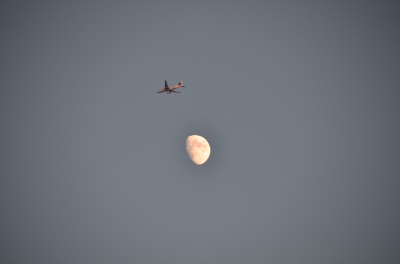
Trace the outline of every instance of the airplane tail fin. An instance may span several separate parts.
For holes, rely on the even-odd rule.
[[[179,87],[185,87],[183,84],[183,80],[179,82]]]

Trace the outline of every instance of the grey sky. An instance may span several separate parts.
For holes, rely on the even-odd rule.
[[[161,1],[148,3],[136,1],[3,1],[0,5],[0,145],[0,263],[153,263],[399,263],[400,259],[400,136],[400,71],[399,4],[395,1],[197,1]],[[194,165],[186,154],[185,139],[192,134],[204,136],[211,145],[211,156],[203,166]],[[171,86],[183,79],[186,86],[181,94],[156,94],[166,78]]]

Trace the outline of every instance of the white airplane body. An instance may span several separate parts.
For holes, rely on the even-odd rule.
[[[177,86],[169,87],[166,80],[165,79],[165,84],[164,88],[156,92],[159,93],[167,92],[167,94],[169,94],[173,92],[174,93],[182,93],[174,90],[182,87],[186,87],[184,86],[183,85],[183,81],[180,81]]]

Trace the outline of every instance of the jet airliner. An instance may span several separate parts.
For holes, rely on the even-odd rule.
[[[183,84],[183,80],[178,83],[178,85],[171,87],[169,87],[166,80],[165,79],[165,84],[164,88],[156,92],[159,93],[167,92],[167,94],[169,94],[173,92],[174,93],[182,93],[174,90],[182,87],[186,87]]]

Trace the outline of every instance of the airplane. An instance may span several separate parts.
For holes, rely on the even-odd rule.
[[[182,92],[174,91],[174,90],[182,87],[186,87],[183,84],[183,80],[178,83],[178,85],[171,87],[169,87],[166,80],[165,81],[165,87],[162,89],[156,92],[159,93],[167,92],[167,94],[169,94],[173,92],[174,93],[180,93]]]

